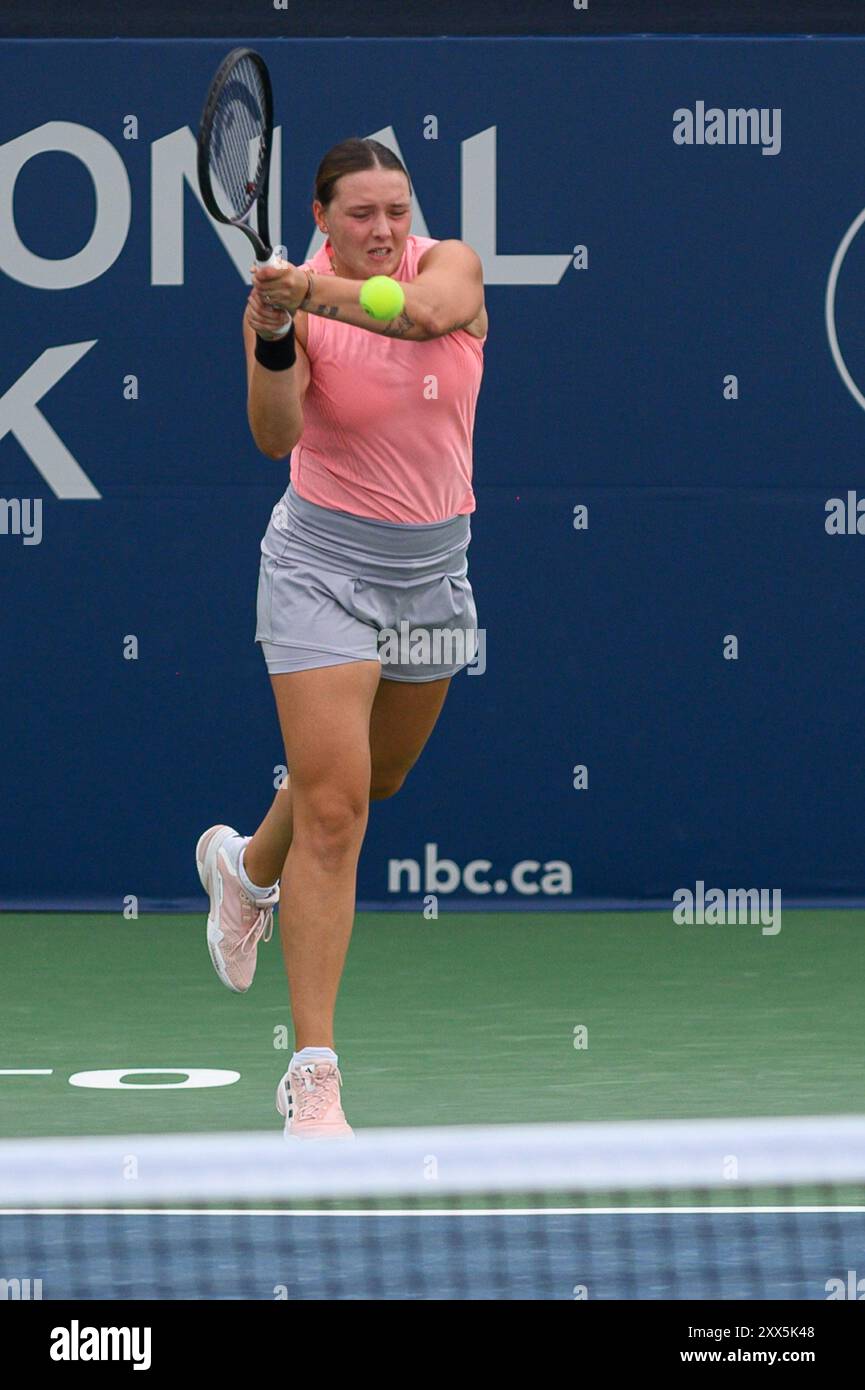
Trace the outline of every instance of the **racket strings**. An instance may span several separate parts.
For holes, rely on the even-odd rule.
[[[265,94],[259,71],[255,63],[249,59],[244,59],[235,67],[221,92],[214,112],[210,148],[210,165],[214,183],[214,194],[219,202],[226,201],[225,214],[233,218],[242,218],[247,214],[258,194],[265,161]]]

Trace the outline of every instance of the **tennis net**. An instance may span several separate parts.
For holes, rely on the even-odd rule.
[[[865,1270],[865,1117],[799,1119],[636,1122],[367,1131],[352,1142],[285,1142],[281,1136],[246,1134],[7,1140],[0,1143],[0,1294],[49,1299],[666,1299],[824,1299],[844,1296],[850,1271]]]

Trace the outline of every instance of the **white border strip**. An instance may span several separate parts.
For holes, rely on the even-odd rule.
[[[284,1141],[281,1135],[251,1133],[151,1136],[80,1137],[0,1141],[0,1207],[101,1206],[106,1204],[232,1200],[390,1197],[480,1193],[698,1189],[807,1184],[865,1184],[865,1116],[805,1118],[666,1121],[369,1130],[352,1141]]]
[[[393,1209],[387,1208],[335,1209],[212,1208],[93,1208],[68,1208],[52,1207],[0,1209],[0,1218],[8,1216],[36,1216],[49,1219],[58,1216],[104,1216],[128,1218],[132,1216],[219,1218],[239,1216],[289,1219],[311,1217],[321,1218],[440,1217],[586,1216],[679,1215],[761,1215],[853,1213],[865,1215],[865,1206],[679,1206],[476,1208]]]

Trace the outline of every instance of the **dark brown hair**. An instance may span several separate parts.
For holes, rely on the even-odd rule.
[[[391,149],[376,140],[352,137],[332,147],[325,155],[320,164],[315,177],[314,196],[324,207],[328,206],[335,195],[337,182],[343,175],[379,167],[402,172],[408,181],[410,196],[412,192],[411,180],[401,160]]]

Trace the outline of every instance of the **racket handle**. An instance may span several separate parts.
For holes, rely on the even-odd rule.
[[[272,250],[268,258],[263,260],[259,260],[258,264],[262,266],[274,266],[283,264],[282,258],[279,254],[277,250]],[[293,322],[293,316],[289,312],[289,317],[285,325],[279,330],[274,333],[274,340],[279,339],[289,332]]]

